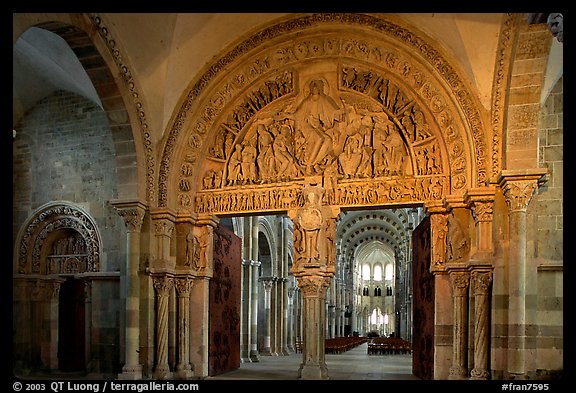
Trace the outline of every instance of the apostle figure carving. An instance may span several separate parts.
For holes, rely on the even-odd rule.
[[[297,211],[296,223],[301,233],[300,245],[301,253],[301,260],[305,266],[319,266],[320,253],[319,248],[319,234],[324,224],[324,220],[322,216],[320,200],[322,196],[321,188],[315,187],[307,190],[306,201],[303,207]]]

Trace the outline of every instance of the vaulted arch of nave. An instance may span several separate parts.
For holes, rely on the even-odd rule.
[[[374,332],[399,335],[419,347],[417,368],[425,379],[493,379],[555,377],[563,371],[562,140],[562,47],[543,20],[532,21],[524,14],[403,15],[330,13],[274,15],[224,15],[14,14],[14,69],[13,218],[14,260],[13,289],[14,370],[17,375],[51,375],[62,372],[81,372],[127,379],[205,378],[213,371],[269,354],[286,354],[301,337],[304,343],[299,378],[329,379],[324,353],[325,338]],[[140,18],[156,28],[148,30],[157,40],[142,40]],[[202,28],[223,33],[206,42]],[[160,64],[169,68],[164,79],[153,71]],[[244,34],[230,31],[240,23]]]

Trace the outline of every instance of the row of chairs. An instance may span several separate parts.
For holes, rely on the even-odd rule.
[[[339,354],[345,352],[362,344],[368,340],[366,337],[359,337],[354,336],[350,337],[339,337],[327,339],[325,341],[325,353],[330,354]]]
[[[368,342],[368,355],[400,354],[408,354],[412,353],[411,343],[407,341],[397,337],[379,337],[373,338]]]

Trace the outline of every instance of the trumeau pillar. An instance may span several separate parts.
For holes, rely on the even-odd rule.
[[[326,293],[331,279],[335,273],[335,250],[336,220],[339,212],[338,208],[322,205],[324,188],[311,184],[303,188],[304,204],[300,209],[289,211],[289,217],[294,221],[294,260],[292,271],[302,292],[303,298],[303,362],[299,368],[299,379],[329,379],[325,359]]]
[[[529,356],[535,356],[534,348],[527,348],[528,327],[526,323],[526,292],[527,270],[527,240],[526,211],[530,201],[538,187],[538,183],[547,172],[545,167],[531,170],[503,170],[498,182],[502,188],[509,210],[509,227],[510,237],[509,246],[508,279],[509,306],[508,310],[508,372],[512,375],[523,379],[528,371]]]
[[[194,225],[193,233],[198,249],[198,259],[194,267],[195,272],[194,281],[191,292],[190,305],[194,318],[191,318],[190,325],[190,343],[193,350],[191,354],[191,361],[194,366],[194,377],[201,378],[207,377],[209,372],[208,368],[209,362],[209,281],[213,276],[213,257],[214,229],[218,224],[219,220],[218,217],[211,215],[203,215],[198,217]]]
[[[142,366],[139,361],[140,309],[140,287],[139,272],[140,250],[140,232],[146,208],[145,204],[139,201],[113,201],[112,204],[124,220],[127,230],[126,263],[125,286],[126,290],[125,339],[125,363],[122,369],[122,373],[118,375],[119,379],[133,380],[142,379]]]

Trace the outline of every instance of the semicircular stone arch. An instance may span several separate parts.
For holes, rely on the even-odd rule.
[[[15,253],[14,272],[20,274],[39,274],[44,275],[95,272],[100,271],[101,238],[96,224],[92,217],[80,207],[68,202],[59,201],[48,203],[38,209],[22,227],[15,245],[17,249]]]
[[[300,17],[272,26],[240,44],[221,58],[190,92],[179,113],[167,140],[160,170],[159,204],[202,214],[233,214],[288,211],[303,204],[301,190],[308,183],[322,184],[325,189],[325,203],[347,207],[366,207],[413,204],[442,199],[446,195],[463,195],[467,189],[483,184],[489,171],[484,130],[475,101],[466,84],[440,53],[415,33],[392,22],[367,15],[347,14],[322,14]]]
[[[117,169],[120,174],[118,188],[119,198],[133,198],[140,195],[151,202],[155,198],[154,169],[155,165],[151,138],[143,105],[137,86],[126,61],[101,16],[94,14],[78,14],[73,16],[71,20],[64,21],[47,14],[40,16],[40,20],[28,27],[36,27],[56,34],[68,44],[87,74],[100,100],[108,121],[117,154]],[[115,74],[119,74],[126,84],[118,83]],[[126,101],[121,97],[131,97],[133,101]]]

